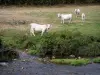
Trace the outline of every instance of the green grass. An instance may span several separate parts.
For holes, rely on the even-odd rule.
[[[82,34],[95,36],[98,37],[100,36],[100,7],[99,5],[95,5],[91,6],[92,5],[84,6],[86,5],[82,6],[73,6],[69,5],[71,6],[58,7],[60,6],[56,7],[58,6],[54,7],[56,6],[52,7],[29,7],[31,8],[26,7],[22,7],[18,8],[14,7],[13,9],[15,10],[13,12],[12,8],[9,7],[9,9],[5,8],[6,12],[2,13],[2,12],[0,13],[2,14],[0,19],[1,21],[3,20],[2,17],[4,18],[3,24],[5,21],[6,25],[8,21],[10,22],[11,20],[11,23],[14,19],[14,22],[19,21],[23,21],[27,22],[28,20],[28,25],[26,22],[26,26],[27,24],[28,28],[25,29],[29,29],[29,24],[31,22],[33,22],[43,24],[48,24],[46,23],[52,24],[52,29],[51,27],[50,32],[62,30],[64,29],[73,31],[76,30],[81,32]],[[63,24],[60,23],[60,19],[57,17],[57,13],[72,13],[73,15],[72,23],[70,24],[67,23]],[[83,23],[82,24],[81,17],[76,18],[74,13],[74,9],[76,8],[80,8],[82,14],[83,11],[86,15],[86,21]],[[10,16],[13,16],[11,17],[10,18],[9,20],[9,15],[10,13]],[[1,9],[0,10],[1,11],[5,11],[2,9]],[[23,25],[24,28],[24,24],[21,23],[21,25]],[[0,27],[1,28],[0,30],[1,30],[3,26]],[[18,29],[23,29],[22,27]],[[13,17],[14,14],[15,18]],[[20,23],[18,24],[19,26],[20,24]],[[15,12],[17,13],[14,13]]]
[[[77,66],[86,65],[90,63],[89,59],[52,59],[51,62],[58,64],[64,64],[68,65]]]
[[[67,10],[65,8],[61,7],[63,8],[58,8],[58,10],[63,9],[64,9],[66,10],[63,10],[59,11],[59,12],[55,10],[57,9],[56,7],[54,12],[54,9],[52,12],[52,8],[48,8],[48,11],[42,11],[40,8],[40,11],[34,11],[36,12],[33,11],[27,14],[28,15],[34,17],[35,19],[36,17],[37,22],[43,22],[41,23],[45,22],[43,23],[49,23],[53,25],[53,29],[52,27],[51,31],[55,31],[66,28],[66,30],[73,30],[71,31],[77,30],[81,32],[82,34],[96,36],[97,38],[100,34],[100,30],[99,32],[100,28],[100,15],[99,11],[100,13],[99,7],[100,9],[99,5],[98,7],[94,7],[92,6],[90,7],[81,7],[82,13],[83,11],[86,15],[86,21],[83,23],[82,24],[81,17],[76,18],[74,13],[72,12],[73,10],[72,11],[70,10],[74,8],[73,7],[69,8],[67,8]],[[60,20],[57,16],[57,13],[60,13],[58,12],[62,13],[72,13],[73,15],[73,19],[71,24],[65,23],[66,24],[62,24],[61,25]],[[37,19],[38,16],[40,18]],[[45,9],[44,7],[43,9]],[[87,10],[85,9],[87,8]]]

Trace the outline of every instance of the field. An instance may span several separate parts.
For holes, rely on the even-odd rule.
[[[29,32],[29,28],[30,28],[29,24],[33,22],[35,23],[46,24],[52,24],[52,28],[48,31],[50,32],[53,32],[61,30],[67,30],[74,31],[76,30],[81,32],[82,34],[95,36],[96,37],[100,36],[100,6],[98,5],[91,5],[85,6],[85,5],[83,6],[68,5],[64,6],[55,6],[47,7],[41,6],[43,7],[18,7],[14,6],[10,7],[12,6],[4,7],[0,7],[0,31],[9,30],[7,29],[12,30],[24,31],[28,33]],[[72,23],[70,24],[66,22],[67,23],[63,24],[60,23],[60,19],[57,17],[57,13],[72,13],[73,15]],[[81,21],[81,17],[76,18],[74,13],[74,9],[76,8],[80,8],[82,14],[83,11],[86,15],[86,21],[84,23]]]
[[[74,58],[81,57],[96,57],[100,56],[100,5],[83,5],[79,6],[71,5],[67,5],[65,6],[52,6],[46,7],[42,6],[36,7],[29,6],[25,7],[18,7],[14,6],[0,7],[0,40],[1,45],[8,49],[13,49],[18,48],[16,49],[24,50],[28,53],[34,55],[38,55],[42,57],[49,56],[51,59],[54,55],[55,58],[66,58],[66,57],[70,58],[70,55],[74,55],[76,57]],[[30,23],[49,24],[53,25],[52,26],[47,34],[42,37],[41,37],[37,32],[35,38],[34,36],[30,36],[29,32],[30,30]],[[57,16],[58,13],[71,13],[73,14],[72,23],[65,22],[67,23],[61,25],[60,20]],[[75,8],[79,8],[81,10],[81,14],[83,11],[86,15],[86,19],[85,22],[82,22],[81,17],[82,16],[80,16],[76,18],[74,11]],[[97,62],[99,62],[99,59],[96,59]],[[75,59],[75,62],[77,65],[76,61]],[[80,64],[79,62],[78,66]],[[82,62],[84,62],[83,60]],[[57,33],[54,33],[55,32]],[[62,64],[62,61],[61,62]]]

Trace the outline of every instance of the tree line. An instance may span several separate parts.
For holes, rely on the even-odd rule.
[[[88,3],[86,4],[95,3],[100,3],[100,0],[0,0],[0,5],[51,5],[64,4],[85,4]]]

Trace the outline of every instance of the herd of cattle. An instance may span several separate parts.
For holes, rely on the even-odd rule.
[[[58,13],[58,17],[61,19],[61,23],[63,23],[64,25],[65,21],[65,20],[69,21],[70,24],[72,20],[72,14],[62,14]],[[76,15],[76,17],[80,16],[80,9],[75,9],[75,11],[74,11]],[[81,14],[82,22],[86,21],[85,20],[85,13],[83,13]]]
[[[30,26],[31,26],[30,30],[30,34],[35,36],[35,31],[41,31],[41,36],[42,36],[44,32],[48,31],[48,29],[50,29],[52,25],[50,24],[43,24],[31,23]],[[61,23],[63,23],[64,25],[66,19],[70,24],[72,20],[72,14],[62,14],[58,13],[57,15],[59,19],[60,17]],[[85,13],[80,14],[82,13],[80,13],[80,9],[76,9],[74,10],[76,17],[77,17],[81,15],[82,22],[86,21],[85,20]]]

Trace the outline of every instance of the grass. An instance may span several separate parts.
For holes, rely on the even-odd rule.
[[[0,14],[0,36],[6,37],[7,36],[17,35],[16,33],[20,34],[19,35],[27,34],[29,33],[30,25],[28,25],[32,22],[43,24],[48,24],[46,23],[52,24],[52,28],[48,31],[51,32],[56,32],[61,30],[78,31],[85,35],[88,35],[96,37],[100,37],[100,5],[91,5],[85,6],[85,5],[80,6],[70,5],[71,6],[67,5],[65,7],[65,5],[61,7],[59,6],[43,7],[14,7],[16,6],[10,7],[6,7],[2,8],[1,6],[0,11],[1,11]],[[57,13],[72,13],[73,15],[73,19],[71,24],[65,23],[66,24],[62,24],[61,25],[60,20],[57,16]],[[83,11],[86,15],[86,21],[83,23],[82,24],[81,17],[76,18],[74,13],[74,9],[76,8],[80,8],[82,14]],[[38,35],[37,33],[36,35]]]
[[[80,31],[82,34],[96,36],[97,38],[100,34],[99,29],[100,31],[100,7],[99,5],[87,6],[76,6],[72,5],[68,6],[67,5],[63,7],[56,6],[52,7],[5,7],[5,9],[0,8],[0,11],[3,11],[1,12],[0,13],[1,14],[0,21],[0,30],[5,29],[12,29],[25,30],[25,31],[29,30],[29,23],[33,22],[43,24],[48,24],[46,23],[52,24],[52,29],[51,27],[50,32],[52,32],[63,29],[74,31],[75,30]],[[59,17],[58,19],[57,17],[57,13],[72,13],[73,15],[73,19],[71,24],[65,23],[66,24],[62,24],[61,25]],[[81,18],[81,17],[76,18],[74,12],[75,7],[76,8],[80,8],[81,10],[81,14],[83,11],[86,15],[86,19],[85,23],[82,23]]]
[[[64,65],[65,64],[66,65],[79,66],[90,64],[91,62],[96,63],[100,63],[100,57],[96,57],[92,59],[92,60],[88,58],[89,59],[84,58],[80,59],[51,59],[51,62],[56,64],[60,64]]]
[[[52,24],[52,28],[48,31],[51,32],[55,32],[63,30],[74,31],[78,31],[85,35],[97,37],[100,37],[100,5],[90,5],[86,6],[84,5],[80,6],[70,5],[71,6],[67,5],[65,7],[65,5],[61,7],[61,6],[42,7],[14,7],[16,6],[10,7],[1,7],[0,10],[1,11],[0,14],[0,36],[1,36],[5,37],[3,39],[4,42],[6,39],[6,42],[11,43],[11,40],[10,42],[12,36],[16,36],[16,38],[23,35],[29,34],[30,25],[29,24],[33,22],[43,24]],[[73,15],[73,19],[71,24],[67,23],[63,24],[60,23],[60,19],[57,17],[57,13],[72,13]],[[80,8],[82,14],[83,11],[86,15],[86,21],[83,23],[82,24],[81,17],[76,18],[74,13],[74,9],[76,8]],[[40,35],[38,34],[36,33],[36,35]]]
[[[60,64],[64,64],[68,65],[77,66],[86,65],[90,63],[89,59],[52,59],[51,62],[53,63]]]

